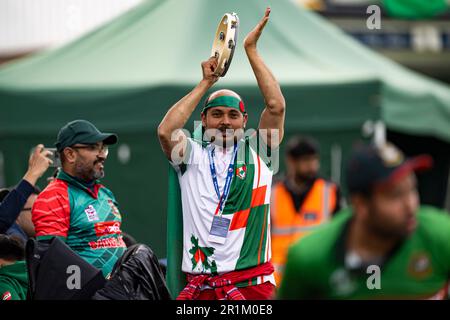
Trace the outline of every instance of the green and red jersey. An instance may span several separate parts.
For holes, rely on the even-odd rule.
[[[215,275],[240,270],[250,269],[270,261],[271,257],[270,242],[270,193],[273,172],[271,166],[270,160],[266,154],[268,149],[256,134],[241,140],[235,154],[234,147],[224,148],[189,138],[184,164],[178,165],[172,164],[177,172],[180,185],[183,211],[183,248],[182,271],[191,274],[208,274]],[[216,193],[212,177],[210,158],[214,150],[215,154],[214,161],[217,172],[219,193],[223,196],[225,183],[228,173],[232,176],[229,193],[224,203],[222,217],[229,220],[225,243],[220,243],[213,241],[209,238],[213,219],[218,213],[219,197]],[[240,287],[260,284],[268,281],[275,284],[273,274],[256,277],[235,286]],[[234,160],[233,170],[229,165]]]
[[[97,182],[90,188],[76,179],[61,171],[55,180],[50,183],[38,197],[33,206],[32,213],[32,219],[35,226],[37,240],[43,240],[57,236],[64,240],[66,244],[88,262],[102,271],[105,277],[109,275],[116,261],[126,251],[126,246],[122,238],[121,225],[121,215],[112,191]]]
[[[6,265],[0,268],[0,301],[5,300],[26,300],[28,285],[28,279],[25,261],[17,261],[10,265]]]
[[[450,276],[450,216],[434,208],[428,207],[421,207],[417,214],[418,225],[415,231],[392,251],[379,266],[379,286],[373,286],[376,273],[370,266],[356,269],[350,267],[345,261],[346,252],[345,247],[346,235],[351,219],[351,212],[345,211],[338,214],[330,222],[292,246],[289,251],[285,274],[277,297],[283,299],[448,299],[448,287]]]

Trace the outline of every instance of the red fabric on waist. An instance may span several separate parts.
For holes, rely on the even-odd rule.
[[[275,285],[269,281],[267,281],[261,284],[252,285],[244,287],[239,287],[238,289],[245,298],[247,300],[270,300],[275,299]],[[200,300],[217,300],[216,295],[214,289],[205,289],[200,292],[200,295],[195,299]]]
[[[249,269],[233,271],[219,275],[214,276],[206,274],[195,275],[191,274],[187,274],[188,284],[181,292],[177,298],[177,300],[194,300],[199,296],[202,285],[206,284],[207,285],[214,289],[217,299],[222,300],[245,300],[245,298],[239,291],[235,284],[241,282],[257,277],[271,274],[274,272],[274,268],[270,261]]]

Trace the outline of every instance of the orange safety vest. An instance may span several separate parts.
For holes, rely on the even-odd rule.
[[[296,210],[292,197],[283,182],[279,182],[273,187],[271,205],[271,218],[272,216],[271,227],[272,262],[275,268],[275,280],[279,286],[286,261],[288,247],[323,223],[329,220],[336,205],[337,197],[337,188],[335,184],[319,178],[314,183],[307,195],[299,210]]]

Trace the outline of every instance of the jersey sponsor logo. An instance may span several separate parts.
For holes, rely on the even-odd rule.
[[[7,291],[2,295],[2,299],[0,300],[11,300],[12,298],[12,296],[10,292],[8,291]]]
[[[246,175],[246,171],[247,171],[246,165],[242,165],[244,166],[241,166],[237,168],[236,169],[236,176],[242,180],[245,179]]]
[[[109,200],[107,202],[111,209],[112,214],[119,219],[121,219],[121,215],[117,207],[111,199],[107,199]]]
[[[100,239],[96,241],[93,241],[89,242],[89,244],[90,248],[94,250],[99,249],[113,248],[126,247],[126,246],[121,236],[117,237],[119,238],[114,238]]]
[[[98,215],[95,209],[92,205],[90,205],[84,210],[87,216],[89,222],[98,221],[99,219]]]
[[[100,222],[95,224],[94,226],[97,237],[99,237],[112,234],[121,234],[121,228],[120,230],[121,223],[117,221],[110,221],[106,222]]]
[[[429,256],[427,253],[423,252],[419,252],[414,254],[413,254],[410,259],[408,266],[408,271],[409,275],[417,279],[422,279],[432,274],[432,268]]]

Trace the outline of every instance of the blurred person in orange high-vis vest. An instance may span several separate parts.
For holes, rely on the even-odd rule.
[[[271,208],[272,220],[271,224],[272,250],[272,262],[276,270],[275,274],[276,282],[280,284],[285,264],[288,247],[323,223],[329,220],[334,213],[340,210],[340,191],[337,185],[318,176],[320,165],[319,145],[312,137],[293,136],[289,141],[286,147],[286,175],[284,179],[273,186]]]

